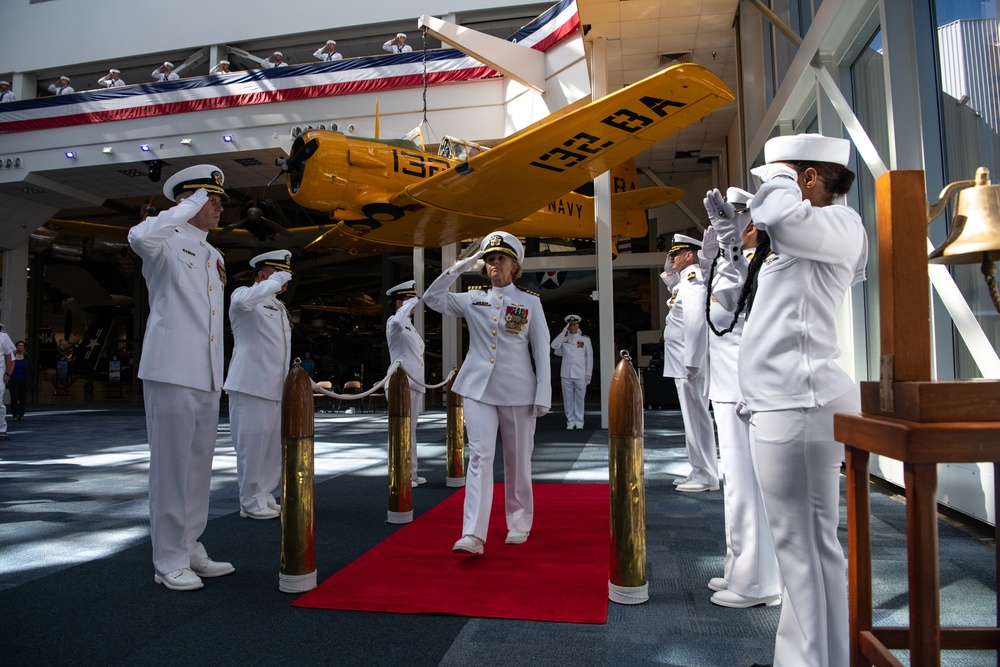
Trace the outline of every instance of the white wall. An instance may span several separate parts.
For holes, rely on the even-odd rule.
[[[237,3],[203,0],[173,0],[168,3],[155,3],[148,0],[55,0],[30,4],[28,0],[2,0],[2,20],[5,29],[0,44],[0,62],[4,71],[13,72],[47,69],[90,62],[111,61],[140,54],[161,52],[328,29],[332,30],[371,25],[376,14],[383,23],[412,20],[416,32],[416,18],[421,14],[440,16],[506,6],[515,7],[538,3],[521,0],[423,0],[379,0],[376,11],[370,3],[332,2],[325,0],[298,0],[294,3],[254,0]]]

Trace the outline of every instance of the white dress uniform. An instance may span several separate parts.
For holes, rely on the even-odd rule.
[[[69,77],[60,77],[59,82],[64,80],[67,82],[65,86],[61,86],[57,83],[48,85],[48,90],[55,95],[63,95],[75,93],[75,89],[68,85],[70,80]]]
[[[227,70],[223,69],[224,65],[227,69],[231,62],[223,60],[217,64],[210,69],[209,72],[210,75],[219,75],[231,73]]]
[[[169,72],[164,72],[158,67],[152,71],[151,76],[155,82],[174,81],[180,78],[176,72],[172,70]]]
[[[239,287],[232,293],[229,314],[234,341],[234,348],[224,388],[228,395],[230,420],[233,443],[236,450],[240,508],[246,514],[275,508],[277,504],[273,493],[280,483],[281,469],[281,399],[290,361],[291,327],[285,306],[276,296],[286,282],[290,254],[287,250],[268,252],[253,258],[250,264],[257,269],[269,264],[280,272],[249,286]]]
[[[0,435],[7,437],[6,408],[3,402],[2,398],[6,388],[6,381],[8,380],[6,363],[7,359],[11,359],[16,350],[15,345],[7,333],[0,331]]]
[[[10,90],[10,86],[9,82],[5,81],[0,81],[0,86],[6,86],[7,90],[0,93],[0,103],[13,102],[17,99],[15,94]]]
[[[447,290],[478,258],[474,256],[457,263],[442,273],[425,291],[424,300],[427,306],[444,315],[465,318],[469,330],[470,347],[452,389],[465,398],[464,412],[470,451],[462,535],[472,535],[486,542],[493,491],[493,466],[498,428],[503,442],[505,487],[505,506],[508,531],[530,533],[533,519],[533,499],[531,483],[531,457],[533,449],[536,412],[546,413],[551,404],[551,375],[548,352],[549,334],[545,317],[539,298],[512,285],[453,294]],[[497,234],[484,238],[484,248]]]
[[[765,179],[750,208],[755,225],[770,235],[772,251],[759,272],[756,298],[744,329],[739,358],[740,387],[752,417],[752,438],[759,479],[783,582],[783,604],[775,645],[774,667],[824,666],[839,667],[849,664],[846,561],[837,533],[839,522],[839,476],[845,449],[833,437],[833,413],[860,410],[860,397],[853,381],[837,364],[836,312],[850,286],[863,279],[867,257],[867,238],[859,214],[844,205],[815,207],[805,200],[790,168],[770,164],[753,170]],[[810,134],[773,138],[765,144],[765,161],[816,160],[847,165],[850,142]],[[747,271],[736,246],[721,242],[727,262],[720,262],[736,284]]]
[[[590,383],[593,370],[593,347],[589,337],[579,332],[571,334],[566,327],[550,342],[555,355],[561,358],[561,367],[560,372],[564,407],[566,414],[568,429],[583,428],[584,416],[584,402],[586,387]],[[579,322],[579,318],[571,315],[567,317],[566,322],[574,321]]]
[[[102,77],[97,81],[97,85],[108,88],[123,87],[127,85],[120,77],[116,78],[111,78],[110,73]],[[120,74],[119,70],[111,70],[112,73]]]
[[[412,48],[407,44],[399,45],[395,43],[395,39],[401,37],[405,39],[406,35],[398,32],[397,37],[386,41],[383,45],[383,50],[387,52],[395,54],[412,52]]]
[[[692,470],[688,478],[689,482],[718,490],[719,478],[715,434],[709,409],[709,401],[705,394],[705,370],[707,366],[708,342],[708,331],[705,319],[705,304],[706,292],[700,266],[694,264],[671,276],[663,276],[664,281],[671,290],[664,332],[664,377],[674,377],[684,423],[686,448]]]
[[[261,64],[261,68],[266,69],[272,68],[283,67],[288,66],[288,63],[283,61],[279,62],[268,60],[264,60]],[[282,56],[281,52],[276,52],[272,55],[277,56]]]
[[[408,281],[388,291],[389,297],[397,293],[401,299],[408,294],[412,294],[386,322],[386,335],[390,356],[390,363],[400,361],[408,376],[410,406],[411,482],[418,482],[417,428],[418,420],[424,406],[425,388],[423,384],[425,376],[424,369],[424,341],[413,325],[410,315],[420,302],[413,292],[413,281]]]
[[[743,327],[742,313],[730,332],[722,336],[709,333],[709,371],[706,389],[711,402],[718,433],[721,479],[723,483],[727,553],[724,574],[728,590],[746,598],[763,598],[779,595],[781,590],[778,566],[761,493],[752,459],[749,424],[738,415],[737,406],[741,399],[737,377],[737,363]],[[709,314],[716,329],[722,331],[733,323],[733,314],[712,295]],[[748,261],[752,258],[753,249],[743,251]]]
[[[331,40],[326,43],[327,44],[314,52],[313,56],[322,61],[334,61],[341,60],[343,57],[341,53],[335,51],[331,52],[326,51],[326,46],[335,46],[337,42]]]
[[[127,235],[131,247],[143,261],[142,271],[149,293],[150,308],[137,377],[142,378],[150,449],[150,519],[154,569],[161,576],[208,558],[205,549],[198,539],[207,524],[212,463],[216,440],[223,375],[223,343],[225,268],[222,256],[206,239],[207,233],[187,223],[209,199],[207,193],[201,189],[169,209],[132,227]],[[212,192],[222,193],[220,170],[209,165],[182,170],[167,182],[165,189],[179,176],[208,166],[219,184]]]

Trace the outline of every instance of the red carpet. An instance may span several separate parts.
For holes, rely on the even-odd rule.
[[[502,484],[497,483],[495,492],[488,539],[483,556],[463,556],[451,553],[451,547],[460,536],[465,489],[460,490],[293,602],[299,607],[402,613],[442,613],[466,616],[585,623],[605,623],[607,615],[609,567],[609,493],[607,484],[534,484],[535,518],[527,543],[507,546]]]

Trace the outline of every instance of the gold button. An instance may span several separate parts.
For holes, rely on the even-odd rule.
[[[496,348],[496,344],[494,344],[490,347],[495,350]]]
[[[212,309],[212,314],[214,317],[215,313],[215,309]]]
[[[501,306],[499,304],[498,306],[497,304],[496,309],[499,310]]]
[[[502,292],[501,294],[498,294],[498,299],[501,299],[502,301],[503,296]]]
[[[494,330],[492,331],[492,335],[496,336],[498,331]]]
[[[492,358],[491,357],[490,363],[492,364],[496,361]]]
[[[498,318],[495,316],[492,318],[494,322],[498,321]]]
[[[213,342],[214,342],[214,335],[210,336],[210,341]]]
[[[209,286],[209,291],[211,292],[213,289],[212,285]]]
[[[210,268],[211,267],[211,263],[210,262],[206,262],[206,268]]]

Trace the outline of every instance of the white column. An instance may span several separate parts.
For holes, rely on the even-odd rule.
[[[2,297],[0,297],[0,322],[4,323],[5,330],[12,340],[27,340],[26,333],[26,303],[28,268],[28,241],[15,248],[3,251]],[[41,279],[40,275],[35,279]]]

